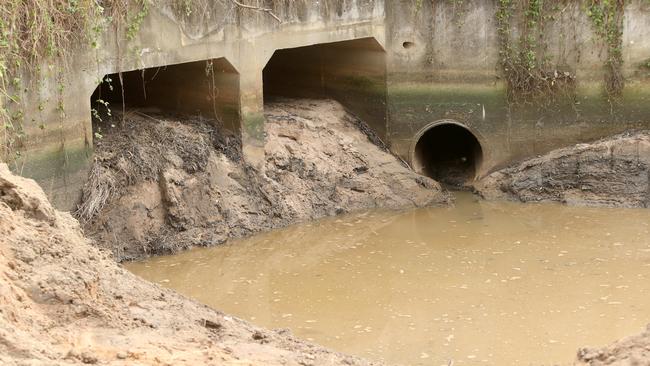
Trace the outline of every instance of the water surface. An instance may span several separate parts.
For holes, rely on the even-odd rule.
[[[374,211],[328,219],[262,234],[214,248],[201,249],[127,265],[135,274],[176,290],[206,304],[268,328],[288,328],[298,336],[347,353],[393,363],[420,365],[497,365],[533,365],[572,364],[577,347],[604,344],[641,331],[650,320],[650,210],[578,208],[549,204],[490,203],[477,201],[470,195],[460,194],[454,208],[427,208],[404,212]]]

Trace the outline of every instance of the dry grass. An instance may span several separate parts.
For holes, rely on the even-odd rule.
[[[99,213],[106,204],[113,196],[117,190],[117,181],[112,171],[99,163],[93,164],[87,181],[83,188],[83,200],[74,214],[77,218],[83,222],[87,222],[93,219],[97,213]]]
[[[92,221],[107,203],[123,194],[129,187],[146,181],[153,182],[159,181],[161,173],[170,166],[183,170],[189,174],[205,171],[211,151],[218,151],[230,158],[239,161],[240,141],[234,136],[214,126],[213,122],[182,115],[175,116],[143,113],[136,110],[130,110],[123,116],[119,110],[114,110],[111,117],[97,123],[106,133],[96,144],[93,164],[88,179],[83,188],[81,203],[75,213],[77,218],[84,222]],[[122,124],[117,122],[123,120]]]

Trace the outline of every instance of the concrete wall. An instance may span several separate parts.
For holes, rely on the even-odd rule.
[[[98,49],[83,47],[75,52],[75,57],[64,64],[43,65],[42,69],[47,71],[38,77],[39,90],[29,92],[23,99],[34,108],[26,111],[24,124],[27,138],[21,152],[21,158],[11,165],[14,170],[39,182],[56,206],[65,209],[73,209],[80,196],[80,189],[84,182],[92,159],[92,135],[90,97],[104,75],[206,60],[225,59],[239,77],[239,90],[228,93],[238,95],[238,121],[232,124],[233,129],[238,129],[242,136],[245,157],[253,164],[260,164],[263,160],[264,127],[263,108],[263,68],[276,50],[281,49],[366,38],[373,38],[380,44],[384,43],[384,1],[368,0],[345,1],[325,0],[317,2],[305,1],[277,2],[273,10],[283,21],[279,23],[266,13],[238,8],[231,1],[216,1],[207,3],[210,8],[188,15],[176,11],[167,5],[152,4],[135,40],[126,42],[111,29],[106,31]],[[188,85],[175,85],[184,88],[183,94],[188,97]],[[179,94],[165,96],[178,101]]]
[[[603,92],[605,50],[602,42],[595,33],[582,1],[564,2],[553,19],[549,20],[543,37],[553,64],[560,70],[566,70],[577,77],[576,97],[566,98],[542,108],[528,105],[514,106],[508,103],[504,83],[501,78],[496,1],[432,1],[416,2],[400,0],[388,2],[386,11],[388,63],[388,113],[389,139],[393,151],[410,161],[415,144],[413,137],[422,129],[436,121],[448,119],[461,123],[474,133],[483,145],[484,157],[480,170],[482,174],[517,160],[543,153],[558,147],[595,139],[629,129],[650,127],[650,88],[648,72],[639,66],[650,58],[650,6],[644,1],[628,1],[625,10],[623,43],[624,73],[628,79],[620,105],[613,109]],[[517,25],[523,24],[521,19],[515,19],[513,32],[518,33]]]
[[[220,59],[224,67],[214,72],[227,100],[221,100],[221,117],[241,134],[245,159],[256,166],[263,162],[264,124],[264,68],[276,51],[323,44],[307,50],[286,51],[285,55],[299,55],[310,63],[292,64],[307,78],[293,81],[304,90],[320,85],[326,93],[346,103],[349,108],[369,122],[397,154],[410,161],[419,135],[425,127],[441,120],[450,120],[469,128],[481,143],[484,154],[479,174],[518,160],[561,146],[594,139],[629,129],[650,127],[650,69],[644,66],[650,58],[650,5],[641,0],[628,0],[625,11],[623,42],[624,74],[627,78],[620,105],[613,108],[603,93],[605,51],[587,17],[581,1],[565,2],[554,18],[549,21],[544,36],[554,65],[577,76],[575,98],[560,100],[549,107],[513,106],[507,102],[505,86],[501,78],[495,0],[433,1],[332,0],[277,2],[273,10],[283,21],[278,23],[266,13],[240,9],[228,1],[214,1],[203,11],[182,15],[165,5],[152,5],[135,40],[126,43],[112,31],[107,31],[98,49],[80,49],[67,64],[43,66],[37,89],[28,92],[23,99],[33,106],[24,116],[27,138],[20,160],[13,166],[19,173],[37,179],[59,208],[74,208],[92,158],[92,131],[89,99],[103,75],[193,62]],[[205,98],[206,88],[192,90],[192,85],[170,74],[174,92],[163,97],[172,104],[200,110],[205,104],[192,105],[191,100]],[[225,111],[233,106],[238,110],[228,115]],[[274,67],[287,66],[287,62],[279,62]]]

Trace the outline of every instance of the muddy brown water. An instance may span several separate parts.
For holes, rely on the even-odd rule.
[[[419,209],[405,212],[373,211],[318,221],[258,235],[214,248],[200,249],[126,265],[132,272],[214,307],[268,328],[288,328],[299,337],[345,352],[391,363],[419,365],[530,364],[535,365],[572,364],[578,347],[602,345],[641,331],[650,318],[650,210],[565,207],[553,204],[481,203],[468,194],[458,194],[455,207]]]

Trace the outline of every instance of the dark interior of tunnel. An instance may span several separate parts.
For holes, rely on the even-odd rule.
[[[277,50],[273,55],[263,70],[264,99],[277,97],[324,98],[335,98],[340,97],[357,98],[360,93],[366,93],[374,86],[382,86],[385,82],[386,67],[385,62],[385,52],[379,43],[373,38],[359,39]]]
[[[230,131],[235,131],[239,125],[239,74],[226,59],[216,59],[150,68],[106,75],[92,95],[90,100],[93,117],[93,124],[97,124],[110,110],[116,111],[136,109],[169,114],[188,114],[219,122]]]
[[[325,56],[323,47],[315,46],[309,46],[276,51],[263,70],[263,89],[265,102],[272,102],[282,97],[289,98],[324,98],[327,96],[326,87],[324,80],[323,69],[321,65],[322,61]]]
[[[386,54],[382,46],[373,38],[359,39],[277,50],[270,59],[263,70],[263,84],[264,102],[267,103],[289,98],[334,99],[366,123],[383,139],[386,134]]]
[[[418,141],[415,148],[414,165],[419,172],[451,187],[461,188],[474,178],[482,159],[482,151],[479,141],[470,131],[463,127],[455,124],[443,124],[431,128],[424,133]]]

